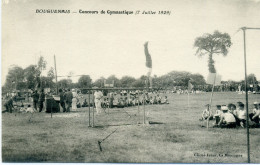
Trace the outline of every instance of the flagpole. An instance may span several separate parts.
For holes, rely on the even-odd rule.
[[[54,54],[54,61],[55,71],[55,75],[56,89],[56,94],[58,94],[58,90],[57,77],[57,73],[56,62],[56,58]]]
[[[209,127],[209,120],[211,113],[212,100],[214,91],[215,84],[216,78],[217,73],[215,73],[215,75],[212,89],[210,100],[210,104],[209,113],[209,117],[207,119],[207,130]]]
[[[248,159],[248,163],[250,163],[250,146],[249,131],[249,123],[248,119],[249,121],[248,112],[248,91],[247,76],[247,69],[246,54],[246,30],[247,28],[245,27],[241,29],[243,30],[243,31],[244,47],[244,58],[245,74],[245,84],[246,100],[246,112],[247,116],[246,114],[247,120],[246,119],[247,129],[247,149]],[[250,29],[252,29],[251,27]]]
[[[188,111],[190,106],[189,105],[190,105],[189,102],[190,102],[189,99],[189,90],[188,92]]]

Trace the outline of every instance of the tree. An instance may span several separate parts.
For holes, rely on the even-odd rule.
[[[195,39],[194,46],[195,47],[197,48],[196,53],[195,55],[200,56],[208,55],[208,68],[210,73],[216,73],[216,70],[214,64],[213,55],[216,54],[221,54],[224,56],[226,56],[228,54],[228,50],[231,46],[232,44],[230,35],[226,33],[222,33],[218,31],[216,31],[212,34],[204,34],[202,37],[198,37]]]
[[[16,65],[12,66],[14,67],[9,68],[8,73],[6,79],[5,86],[4,84],[5,88],[5,89],[10,90],[14,89],[19,90],[20,90],[26,86],[24,76],[24,72],[23,68],[20,67]]]
[[[143,75],[139,78],[135,80],[137,81],[134,81],[131,86],[135,87],[139,87],[137,88],[141,87],[145,87],[145,81],[147,80],[147,76]]]
[[[26,80],[26,85],[28,89],[34,89],[36,85],[37,81],[37,77],[39,77],[40,73],[40,72],[37,67],[36,65],[30,65],[24,69],[24,76]]]
[[[71,79],[63,79],[57,82],[58,86],[58,87],[63,88],[67,88],[71,87],[72,81]]]
[[[257,80],[255,74],[252,74],[252,73],[248,75],[247,78],[249,84],[253,84],[257,83]]]
[[[42,77],[41,76],[42,72],[42,71],[46,69],[47,62],[45,61],[43,56],[40,56],[37,67],[37,71],[38,69],[40,73],[40,76],[38,77]],[[38,83],[37,87],[41,87],[42,89],[42,82],[41,78],[40,79],[38,78],[37,79],[38,82],[39,80],[41,81],[36,83]]]
[[[120,80],[121,86],[124,87],[131,87],[133,82],[137,81],[136,80],[134,77],[128,76],[123,76]]]
[[[47,75],[52,81],[55,77],[54,68],[52,67],[51,67],[47,74]]]
[[[253,90],[251,91],[258,91],[257,85],[258,87],[257,83],[258,84],[257,78],[256,78],[255,74],[252,74],[252,73],[248,75],[247,78],[249,84],[254,86],[250,88]]]
[[[121,87],[121,83],[118,78],[114,75],[109,76],[106,80],[106,83],[109,83],[110,84],[114,82],[115,87]]]
[[[91,87],[92,80],[89,75],[83,75],[79,78],[78,83],[79,87],[83,88],[87,88]]]
[[[42,88],[54,88],[55,84],[52,79],[51,77],[47,77],[43,76],[42,78],[41,76]]]
[[[104,83],[105,78],[103,77],[101,77],[95,81],[92,85],[96,87],[102,87]]]
[[[201,74],[192,74],[191,76],[190,74],[191,81],[192,79],[191,83],[194,85],[205,85],[206,83],[205,79],[204,78]]]
[[[40,56],[38,63],[38,68],[41,72],[43,72],[41,71],[46,69],[47,62],[45,61],[43,56]]]
[[[139,87],[137,88],[145,87],[145,81],[141,80],[142,79],[138,79],[132,83],[132,87]]]

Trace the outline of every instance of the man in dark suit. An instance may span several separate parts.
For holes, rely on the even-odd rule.
[[[43,108],[43,104],[45,100],[45,98],[44,89],[41,89],[41,92],[39,96],[39,112],[41,112]]]
[[[33,105],[35,109],[36,111],[37,109],[39,97],[39,95],[36,89],[32,94],[33,101]]]
[[[62,89],[59,89],[60,99],[60,104],[63,109],[63,112],[66,112],[65,101],[65,95],[64,97],[65,94]]]
[[[65,94],[65,98],[66,108],[66,112],[70,112],[70,108],[72,104],[73,95],[70,89],[68,89],[68,90]]]

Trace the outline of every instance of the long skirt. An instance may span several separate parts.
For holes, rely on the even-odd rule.
[[[72,111],[76,111],[77,107],[77,100],[78,99],[74,98],[72,100]]]
[[[97,114],[101,113],[101,107],[102,109],[101,104],[101,100],[97,99],[95,99],[95,103]]]

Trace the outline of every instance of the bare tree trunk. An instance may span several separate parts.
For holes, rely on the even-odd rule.
[[[216,70],[214,65],[215,61],[213,59],[213,55],[211,52],[209,55],[208,64],[209,72],[212,73],[216,73]]]

